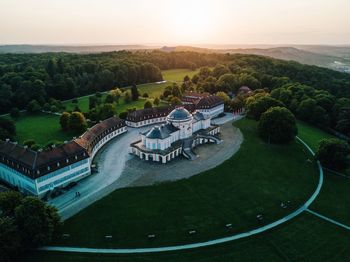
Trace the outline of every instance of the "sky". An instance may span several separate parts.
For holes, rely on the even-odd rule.
[[[0,0],[0,44],[136,44],[171,45],[187,45],[214,44],[218,45],[237,44],[350,44],[350,0]]]

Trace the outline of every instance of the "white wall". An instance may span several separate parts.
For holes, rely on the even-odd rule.
[[[91,161],[91,163],[96,154],[101,148],[101,147],[115,137],[124,133],[127,131],[127,127],[125,126],[123,127],[118,129],[109,134],[104,137],[96,144],[92,150],[90,157]]]
[[[37,195],[38,194],[36,186],[35,181],[31,179],[17,171],[1,163],[0,164],[0,179],[10,184],[11,185],[19,188],[21,192],[25,192],[24,193]]]

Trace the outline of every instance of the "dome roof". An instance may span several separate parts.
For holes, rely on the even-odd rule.
[[[167,118],[171,121],[171,120],[180,121],[185,120],[189,120],[191,117],[191,115],[188,110],[187,110],[183,107],[179,107],[177,108],[176,108],[172,111],[170,113]]]

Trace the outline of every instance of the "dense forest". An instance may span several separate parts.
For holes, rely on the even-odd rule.
[[[35,100],[40,106],[53,99],[62,100],[119,87],[162,80],[161,70],[165,69],[182,68],[196,69],[202,67],[206,68],[198,75],[191,80],[200,90],[212,93],[219,91],[234,93],[240,85],[246,85],[254,90],[261,88],[275,89],[289,84],[298,83],[319,90],[327,91],[334,99],[341,97],[350,98],[350,74],[338,72],[314,66],[302,65],[298,63],[279,60],[255,55],[203,53],[186,52],[138,51],[134,52],[121,51],[115,52],[95,54],[78,54],[56,53],[34,54],[0,54],[0,112],[9,112],[11,108],[26,109]],[[216,67],[212,70],[205,67]]]

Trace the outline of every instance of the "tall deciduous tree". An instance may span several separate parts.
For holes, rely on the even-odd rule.
[[[62,129],[64,130],[68,130],[69,128],[69,123],[71,114],[67,112],[63,112],[60,118],[60,124]]]
[[[345,141],[333,138],[328,139],[324,139],[320,141],[316,155],[315,154],[316,159],[320,161],[322,165],[328,168],[339,171],[346,169],[349,165],[348,155],[350,154],[350,147]]]
[[[296,121],[294,116],[287,108],[281,107],[272,107],[264,113],[261,116],[258,126],[258,131],[261,138],[268,142],[280,144],[288,143],[288,142],[292,141],[297,134],[297,130]]]
[[[85,118],[83,114],[79,112],[72,112],[72,113],[69,118],[69,128],[74,131],[77,132],[81,132],[85,131],[87,127],[87,123]]]
[[[139,96],[139,92],[137,87],[134,83],[131,88],[131,99],[134,101],[138,100]]]

